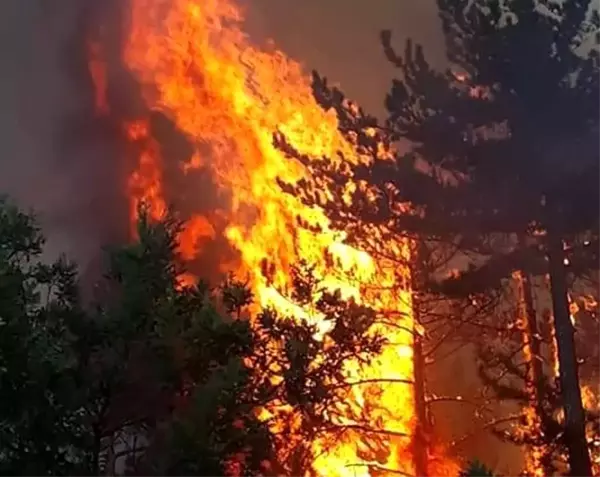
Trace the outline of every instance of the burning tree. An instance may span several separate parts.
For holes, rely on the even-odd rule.
[[[259,48],[249,41],[242,29],[243,13],[232,0],[132,0],[123,4],[130,9],[122,55],[118,66],[135,79],[140,93],[135,115],[118,116],[112,95],[119,85],[106,83],[119,76],[110,69],[116,66],[103,57],[102,38],[97,39],[90,63],[90,71],[97,89],[97,114],[116,122],[135,156],[126,181],[132,222],[139,202],[149,202],[152,217],[160,216],[168,202],[185,211],[186,222],[179,238],[179,249],[188,262],[191,273],[184,279],[191,284],[202,274],[203,259],[214,258],[219,273],[229,272],[248,277],[248,286],[256,299],[248,311],[255,319],[263,310],[273,309],[281,320],[290,317],[300,323],[310,316],[321,334],[334,305],[323,302],[320,306],[328,306],[327,314],[308,312],[313,307],[285,290],[293,290],[294,264],[306,261],[330,294],[339,289],[342,302],[354,299],[356,307],[376,310],[369,334],[386,336],[377,357],[364,362],[359,349],[340,370],[346,382],[353,383],[347,395],[352,404],[340,403],[335,413],[349,413],[343,420],[327,416],[334,424],[326,446],[319,435],[308,445],[315,458],[311,465],[315,471],[332,475],[354,475],[358,468],[365,472],[414,473],[411,448],[414,433],[413,366],[414,324],[412,314],[412,297],[408,285],[410,249],[402,239],[388,243],[403,260],[403,266],[393,265],[347,244],[344,234],[331,228],[323,212],[280,190],[278,179],[293,182],[309,176],[309,170],[299,164],[292,165],[272,143],[272,132],[281,128],[296,149],[315,155],[329,155],[340,149],[353,156],[353,147],[338,130],[335,115],[323,112],[315,100],[302,67],[279,51]],[[182,158],[167,147],[154,118],[165,117],[187,144]],[[260,417],[284,427],[295,417],[291,409],[272,420],[267,412]],[[249,320],[256,331],[261,330],[261,319]],[[283,333],[275,342],[286,337],[287,329],[272,325]],[[326,343],[340,340],[325,334]],[[314,366],[318,366],[323,356],[316,354]],[[342,422],[347,431],[334,433]],[[210,182],[210,188],[202,189],[197,185]]]
[[[282,143],[288,153],[312,169],[318,185],[305,180],[292,190],[307,203],[323,207],[334,226],[346,231],[359,244],[382,238],[408,235],[418,243],[442,242],[459,250],[468,264],[455,280],[447,280],[436,290],[446,295],[474,297],[492,289],[501,289],[514,272],[521,272],[527,284],[531,277],[548,274],[559,365],[560,399],[565,412],[563,442],[568,448],[570,471],[575,475],[591,475],[568,295],[569,266],[577,261],[578,272],[597,268],[598,198],[598,70],[596,33],[599,18],[590,1],[540,4],[534,1],[469,3],[439,0],[438,4],[454,71],[439,73],[430,68],[420,48],[408,43],[403,57],[399,57],[391,47],[389,32],[382,36],[387,57],[403,72],[385,101],[390,115],[383,126],[344,100],[343,95],[315,76],[315,95],[325,109],[336,108],[341,129],[360,152],[372,158],[367,165],[327,158],[315,162]],[[410,155],[393,154],[390,145],[404,138],[415,144]],[[529,336],[534,353],[539,339],[535,332]],[[336,199],[333,207],[323,189]]]
[[[385,443],[390,434],[406,439],[408,434],[374,427],[367,410],[353,402],[353,395],[357,389],[366,389],[380,383],[378,379],[360,379],[359,374],[354,380],[348,381],[347,367],[368,366],[370,360],[376,359],[387,340],[379,332],[372,330],[377,318],[374,310],[342,297],[340,291],[329,292],[315,273],[314,267],[301,263],[292,270],[293,286],[289,292],[290,296],[305,311],[304,322],[299,323],[291,316],[279,316],[276,310],[268,309],[257,316],[254,330],[262,345],[257,347],[250,366],[257,371],[255,378],[262,387],[270,391],[262,407],[262,416],[271,427],[278,451],[278,458],[272,467],[275,475],[305,475],[318,465],[320,459],[330,460],[339,439],[361,439],[361,453],[358,457],[368,461],[370,466],[384,469],[387,458]],[[358,459],[345,465],[351,467],[367,467]]]
[[[508,283],[503,292],[504,297],[502,305],[492,315],[496,326],[483,331],[476,346],[479,363],[479,374],[484,385],[483,394],[490,398],[516,403],[518,411],[490,419],[487,425],[500,439],[526,447],[524,475],[563,475],[565,471],[567,451],[564,440],[564,417],[559,385],[555,335],[552,328],[550,311],[544,307],[544,296],[549,292],[545,280],[527,280],[515,273],[514,283]],[[595,455],[596,448],[598,411],[593,384],[587,379],[582,381],[583,402],[585,409],[586,432],[591,450]],[[587,347],[578,349],[581,377],[588,375],[594,369],[593,358],[598,349],[589,341]]]

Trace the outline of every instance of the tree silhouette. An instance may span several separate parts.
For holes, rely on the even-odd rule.
[[[386,341],[384,337],[372,330],[377,317],[374,311],[351,300],[344,300],[339,291],[327,291],[309,263],[300,262],[291,269],[292,289],[283,292],[284,296],[304,310],[306,316],[292,316],[278,315],[273,309],[267,309],[257,316],[254,328],[259,343],[251,360],[253,369],[259,370],[254,380],[256,388],[268,390],[264,407],[269,415],[279,455],[273,470],[276,475],[303,475],[316,470],[311,467],[320,454],[327,454],[331,447],[341,440],[349,442],[360,438],[367,447],[386,440],[393,433],[378,425],[354,403],[352,391],[357,388],[382,385],[378,380],[349,380],[345,372],[349,363],[360,367],[368,364],[381,350]],[[388,380],[388,385],[393,385],[392,380]],[[319,442],[318,451],[314,443]]]
[[[45,240],[34,216],[20,211],[4,197],[0,202],[0,429],[0,472],[4,474],[25,475],[87,474],[91,471],[92,455],[88,430],[80,413],[86,397],[78,385],[80,377],[75,349],[74,323],[82,318],[82,309],[78,299],[75,268],[62,257],[48,265],[41,260]]]
[[[154,223],[142,209],[138,226],[138,240],[110,251],[108,272],[94,306],[84,306],[80,303],[76,269],[62,258],[48,265],[41,260],[45,240],[33,216],[23,213],[6,201],[0,202],[0,312],[2,331],[0,342],[0,398],[3,404],[0,419],[0,469],[14,475],[113,475],[124,472],[134,475],[220,475],[259,474],[272,451],[268,430],[255,418],[256,399],[250,399],[249,372],[242,360],[253,351],[250,325],[219,308],[219,299],[205,284],[183,288],[178,277],[184,271],[176,254],[178,223],[170,217]]]
[[[471,462],[470,462],[463,472],[461,472],[460,477],[493,477],[494,475],[491,470],[487,468],[484,464],[476,460]]]
[[[243,360],[254,351],[250,323],[235,319],[230,308],[221,306],[228,290],[212,291],[203,281],[193,286],[181,286],[180,277],[186,271],[177,251],[180,224],[171,214],[158,221],[151,220],[146,209],[141,208],[137,228],[137,241],[115,249],[109,255],[109,266],[105,284],[106,292],[98,306],[94,320],[97,339],[87,360],[90,390],[100,405],[88,404],[99,444],[100,470],[114,475],[118,466],[131,474],[228,475],[259,473],[265,459],[270,458],[271,448],[267,430],[254,416],[255,403],[248,396],[249,372]]]

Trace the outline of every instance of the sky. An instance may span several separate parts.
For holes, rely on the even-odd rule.
[[[278,46],[291,56],[303,62],[309,70],[316,69],[335,83],[339,83],[346,94],[357,101],[370,112],[382,113],[384,92],[389,89],[391,79],[395,72],[384,56],[379,41],[379,34],[382,29],[391,29],[394,34],[394,44],[402,48],[407,37],[424,46],[427,56],[433,64],[443,66],[445,62],[444,48],[434,0],[246,0],[249,31],[254,38],[272,38]]]

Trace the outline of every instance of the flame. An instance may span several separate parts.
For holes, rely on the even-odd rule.
[[[594,428],[594,426],[589,426],[586,430],[586,435],[589,445],[594,475],[600,475],[600,437]],[[600,413],[600,408],[599,387],[597,383],[593,385],[581,385],[582,402],[585,409],[596,413]]]
[[[291,163],[272,145],[272,133],[279,129],[298,150],[316,155],[331,155],[337,150],[351,150],[338,133],[335,116],[322,112],[312,97],[311,90],[299,64],[289,60],[280,52],[265,53],[252,47],[239,27],[242,13],[229,2],[206,0],[201,4],[188,1],[174,2],[166,16],[158,19],[158,2],[137,1],[132,4],[132,23],[125,60],[144,86],[147,104],[168,114],[188,136],[213,146],[209,157],[198,156],[186,166],[188,172],[201,164],[209,166],[219,185],[231,194],[225,236],[242,257],[237,273],[249,274],[260,304],[302,317],[304,313],[279,293],[289,282],[290,265],[299,258],[320,264],[319,271],[329,288],[339,288],[344,295],[362,299],[360,284],[341,279],[339,272],[355,270],[362,279],[374,278],[377,266],[369,256],[344,244],[342,235],[330,230],[322,212],[302,206],[298,200],[282,192],[276,181],[297,182],[306,172],[297,164]],[[373,416],[373,427],[410,437],[413,431],[411,387],[387,385],[352,390],[358,407],[375,398],[381,410],[378,416]],[[348,363],[347,377],[353,380],[410,379],[412,375],[411,338],[404,333],[367,369]],[[331,446],[331,442],[316,441],[313,446],[317,457],[312,467],[320,473],[336,475],[356,475],[357,468],[348,465],[364,464],[359,457],[360,443],[355,434]],[[145,151],[140,160],[140,168],[132,177],[136,186],[146,177],[147,182],[142,194],[132,194],[133,200],[150,199],[161,210],[163,200],[158,195],[158,166],[143,172],[141,168],[154,165],[152,151]],[[407,457],[408,439],[390,438],[388,456],[382,467],[411,472],[411,462]],[[181,236],[181,249],[194,251],[195,223],[205,228],[208,221],[195,217],[190,223],[189,233]],[[274,265],[275,275],[269,282],[261,271],[265,257]],[[307,223],[321,226],[323,233],[316,234],[297,226],[297,216]],[[324,250],[337,260],[338,270],[329,270],[323,260]],[[409,296],[407,291],[404,298],[409,308]],[[353,424],[349,419],[340,425]]]
[[[213,215],[193,214],[179,238],[180,253],[189,260],[202,255],[204,241],[216,238],[215,215],[228,223],[222,234],[239,254],[239,264],[224,263],[223,268],[249,278],[259,306],[272,306],[282,314],[319,321],[319,317],[299,307],[279,291],[289,287],[291,266],[300,259],[316,265],[315,271],[326,286],[377,310],[389,324],[377,324],[375,328],[390,340],[379,356],[367,365],[349,362],[345,368],[345,378],[352,382],[363,381],[367,385],[353,386],[347,397],[353,411],[335,423],[351,430],[334,440],[324,438],[311,443],[316,458],[311,466],[318,474],[341,476],[369,475],[375,467],[380,475],[414,474],[411,447],[414,432],[413,357],[413,324],[409,270],[375,260],[369,254],[346,245],[344,233],[331,229],[323,211],[303,205],[297,198],[283,192],[277,180],[293,183],[308,176],[305,167],[289,160],[273,144],[273,132],[280,131],[301,154],[334,157],[339,150],[351,161],[362,160],[339,132],[335,112],[326,112],[316,103],[302,66],[277,50],[264,51],[253,45],[242,30],[243,14],[232,0],[130,0],[130,24],[122,60],[141,85],[143,98],[149,110],[161,112],[172,120],[196,147],[192,158],[181,166],[180,175],[189,176],[201,170],[209,170],[220,191],[226,193],[230,201]],[[128,182],[132,223],[140,201],[149,202],[151,215],[158,218],[165,210],[168,194],[164,187],[163,167],[170,157],[162,157],[147,119],[143,118],[123,124],[129,141],[139,147],[138,163]],[[107,112],[105,89],[106,77],[94,48],[90,70],[96,82],[98,108]],[[368,415],[368,428],[378,431],[377,450],[364,451],[374,442],[358,430],[352,415]],[[262,409],[259,415],[266,419],[275,413],[293,427],[294,423],[288,405],[274,410]],[[409,244],[401,241],[389,245],[408,262],[410,258]],[[264,272],[265,259],[273,272],[268,278]],[[195,278],[186,274],[181,285],[190,284]],[[320,227],[300,227],[298,222]],[[272,428],[276,433],[282,422]]]
[[[107,93],[107,72],[104,61],[102,57],[102,47],[100,43],[96,42],[90,42],[88,45],[88,58],[89,56],[88,66],[89,72],[95,87],[95,111],[99,116],[108,114],[110,109],[106,95]]]

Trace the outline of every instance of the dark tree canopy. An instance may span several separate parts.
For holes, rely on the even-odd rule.
[[[495,477],[491,470],[482,463],[476,460],[468,463],[464,470],[461,472],[460,477]]]
[[[81,417],[81,410],[85,397],[78,385],[81,378],[75,348],[74,323],[82,318],[82,310],[78,300],[75,268],[62,258],[50,264],[43,264],[41,259],[44,243],[43,235],[33,217],[20,211],[7,200],[1,199],[0,204],[0,410],[0,472],[9,475],[57,475],[89,472],[91,457],[87,428]]]
[[[0,342],[0,376],[2,408],[0,419],[0,468],[5,475],[93,475],[120,472],[151,474],[228,475],[230,462],[240,461],[245,473],[257,473],[271,451],[266,428],[260,425],[252,412],[257,402],[242,400],[250,375],[241,360],[252,351],[252,336],[247,322],[237,321],[218,310],[217,299],[204,284],[184,289],[179,286],[180,263],[176,254],[177,223],[171,219],[152,224],[143,212],[138,227],[138,242],[112,250],[99,304],[85,307],[80,303],[76,269],[62,258],[48,265],[42,259],[44,239],[34,217],[23,213],[7,201],[0,202],[0,314],[2,330]]]
[[[343,95],[315,75],[315,95],[323,107],[338,110],[341,130],[350,134],[360,153],[372,159],[381,159],[383,150],[399,139],[411,141],[411,155],[397,154],[394,160],[379,160],[352,169],[353,178],[367,182],[371,197],[359,188],[350,202],[337,211],[326,209],[337,226],[351,229],[354,221],[389,228],[397,233],[436,237],[460,236],[464,247],[489,252],[491,246],[484,246],[481,235],[507,234],[530,235],[536,230],[560,225],[561,233],[575,245],[575,237],[590,231],[595,238],[598,227],[598,109],[599,93],[597,49],[578,47],[584,37],[598,28],[598,13],[586,15],[592,2],[566,2],[563,10],[551,15],[539,13],[534,1],[510,2],[509,11],[496,2],[474,3],[468,9],[463,2],[438,2],[453,70],[441,74],[428,65],[421,47],[408,42],[402,57],[392,49],[390,32],[382,34],[386,54],[402,73],[385,100],[389,114],[384,125],[347,103]],[[319,179],[340,195],[350,179],[345,164],[301,158],[311,169],[320,171]],[[308,183],[295,190],[309,202],[323,204],[324,198]],[[521,269],[528,254],[512,249],[510,269]],[[396,206],[407,202],[420,210],[419,217]],[[541,265],[529,258],[528,267],[539,273]],[[427,167],[414,167],[418,158],[426,161]],[[595,253],[597,246],[587,245],[587,254]],[[570,253],[577,255],[580,247],[573,247]]]

